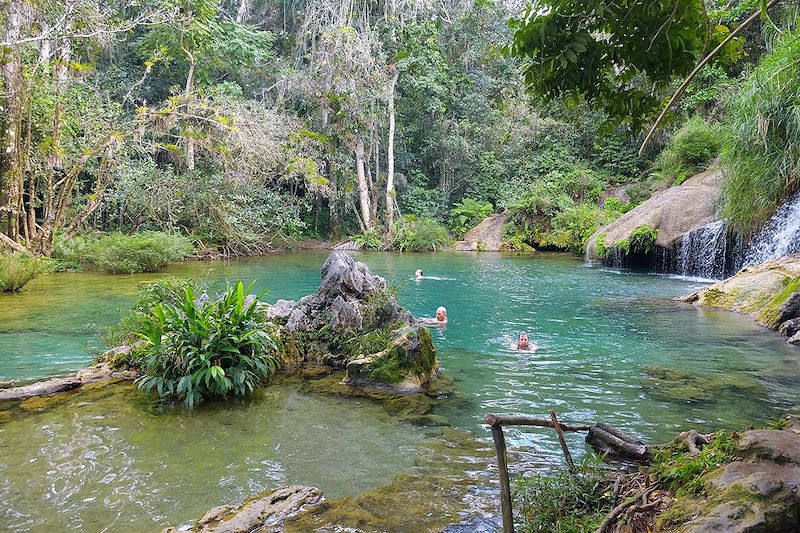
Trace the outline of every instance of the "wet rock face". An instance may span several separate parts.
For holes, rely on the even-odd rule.
[[[179,531],[189,531],[215,533],[248,533],[252,532],[269,533],[284,531],[284,521],[303,511],[318,506],[325,501],[323,494],[317,488],[295,485],[263,493],[237,507],[225,505],[210,509],[194,526],[163,529],[161,533],[173,533]]]
[[[790,420],[786,430],[753,430],[742,433],[739,440],[738,453],[741,459],[725,465],[710,475],[705,486],[710,497],[698,516],[685,524],[678,530],[684,533],[719,532],[770,532],[797,531],[800,526],[800,428],[800,423],[796,419]]]
[[[438,368],[435,349],[429,330],[415,321],[414,317],[402,308],[388,289],[384,279],[371,273],[368,267],[342,251],[333,251],[321,268],[321,283],[317,292],[295,301],[280,300],[267,309],[268,319],[279,326],[279,336],[284,349],[284,359],[292,364],[322,363],[348,372],[345,382],[356,386],[386,388],[401,392],[417,392],[436,375]]]

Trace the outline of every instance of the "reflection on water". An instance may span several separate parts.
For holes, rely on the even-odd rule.
[[[487,412],[540,415],[554,409],[565,422],[604,421],[652,441],[664,440],[685,428],[743,427],[800,407],[800,350],[756,326],[750,318],[714,310],[701,310],[665,299],[702,286],[698,281],[590,268],[565,256],[505,256],[486,254],[358,254],[370,267],[399,288],[400,302],[418,316],[432,316],[439,305],[448,307],[449,325],[433,333],[442,365],[463,393],[463,401],[443,403],[434,412],[488,440],[480,419]],[[0,425],[0,497],[7,505],[0,529],[63,529],[67,524],[88,530],[129,529],[136,525],[158,526],[187,520],[220,503],[239,500],[265,488],[300,482],[320,487],[331,497],[351,495],[386,484],[395,474],[412,469],[425,436],[422,429],[398,422],[389,412],[367,401],[306,395],[289,386],[268,388],[263,399],[250,405],[209,406],[195,413],[149,416],[126,395],[77,403]],[[18,295],[0,295],[0,379],[44,376],[77,369],[92,358],[87,352],[101,328],[116,321],[142,283],[156,279],[154,275],[118,276],[84,273],[43,276]],[[270,288],[267,299],[294,298],[315,291],[325,254],[305,253],[228,262],[179,264],[163,275],[201,276],[220,285],[227,279],[258,279],[258,288]],[[728,387],[718,395],[693,403],[666,399],[641,386],[650,365],[678,369],[695,376],[746,384],[746,388]],[[508,441],[535,463],[558,461],[559,447],[551,432],[540,429],[511,429]],[[510,348],[520,330],[528,332],[538,352],[518,352]],[[417,268],[444,279],[412,280]],[[573,450],[583,450],[581,435],[567,435]]]

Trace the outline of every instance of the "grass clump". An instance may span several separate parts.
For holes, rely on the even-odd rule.
[[[395,249],[401,251],[435,251],[443,248],[450,244],[451,240],[447,228],[435,220],[427,218],[418,218],[412,215],[407,215],[395,223],[393,228],[391,246]]]
[[[601,456],[586,455],[574,474],[565,467],[547,475],[537,474],[530,477],[522,477],[517,480],[515,494],[516,506],[519,510],[520,531],[526,533],[574,533],[594,531],[603,520],[611,508],[612,498],[610,487],[612,483],[611,472],[603,465]]]
[[[657,158],[654,167],[654,175],[670,184],[678,185],[699,172],[707,169],[712,160],[718,155],[721,147],[720,133],[706,123],[702,117],[694,116],[681,127],[670,140],[666,147]]]
[[[633,253],[639,253],[646,254],[650,252],[658,236],[658,230],[654,229],[647,225],[641,225],[634,229],[628,237],[629,251]]]
[[[350,239],[358,245],[360,249],[367,250],[379,250],[382,246],[382,239],[373,229],[369,229],[358,235],[351,236]]]
[[[258,384],[271,375],[277,368],[276,347],[270,335],[259,326],[257,304],[260,296],[249,294],[253,284],[246,288],[239,282],[215,298],[210,298],[207,293],[197,295],[191,287],[185,287],[182,301],[174,304],[163,302],[156,305],[137,333],[144,341],[145,360],[142,367],[145,374],[136,381],[142,390],[156,390],[161,398],[182,397],[189,408],[210,397],[244,396],[252,392]]]
[[[191,239],[187,237],[163,232],[147,231],[130,235],[119,233],[112,233],[93,240],[83,239],[67,241],[59,246],[56,251],[56,256],[67,269],[87,263],[97,269],[117,274],[124,273],[156,272],[170,262],[183,259],[194,249]]]
[[[800,188],[800,100],[797,96],[800,92],[800,30],[794,29],[775,37],[775,43],[770,53],[764,56],[760,64],[748,77],[741,89],[727,105],[732,135],[723,150],[722,159],[724,178],[721,194],[721,214],[741,233],[750,233],[768,220],[782,200]]]
[[[679,496],[689,494],[701,494],[704,489],[704,477],[721,466],[734,460],[737,447],[737,443],[732,434],[720,430],[713,437],[709,443],[702,448],[699,454],[693,455],[686,451],[685,447],[675,446],[669,447],[655,451],[650,468],[651,475],[666,488],[675,491]]]
[[[41,259],[32,257],[24,254],[10,253],[0,253],[0,292],[16,292],[22,289],[27,283],[46,270],[46,265]]]

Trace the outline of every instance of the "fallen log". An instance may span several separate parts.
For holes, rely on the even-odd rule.
[[[60,392],[67,391],[79,387],[82,383],[81,379],[74,376],[66,377],[54,378],[43,381],[21,386],[0,390],[0,400],[9,400],[24,399],[36,396],[40,396]]]
[[[616,429],[604,424],[596,424],[590,428],[585,440],[593,449],[599,453],[604,453],[638,461],[646,461],[648,453],[648,446],[641,442],[628,436]]]

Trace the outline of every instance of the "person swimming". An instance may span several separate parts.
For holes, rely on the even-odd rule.
[[[424,278],[423,270],[419,269],[415,271],[415,278],[416,280],[420,280]]]
[[[518,334],[518,339],[516,344],[515,349],[523,351],[537,351],[538,346],[530,343],[529,336],[526,332],[522,332]]]
[[[448,321],[447,316],[447,309],[443,306],[441,306],[436,309],[436,314],[435,318],[425,318],[421,320],[424,324],[437,327],[442,327],[446,325]]]

